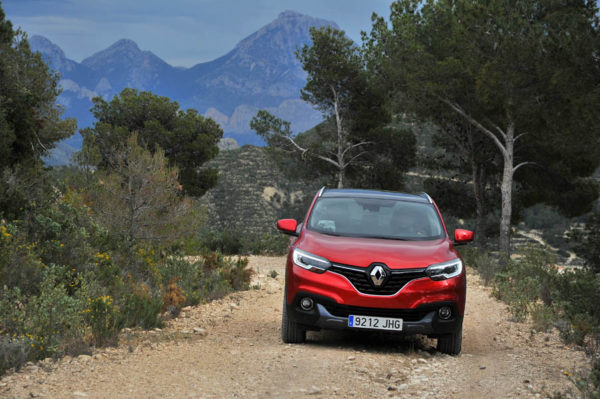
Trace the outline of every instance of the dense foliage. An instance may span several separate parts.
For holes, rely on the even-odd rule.
[[[61,110],[55,101],[59,93],[57,76],[51,72],[38,53],[31,53],[26,34],[19,30],[14,30],[10,21],[6,20],[3,11],[0,7],[0,187],[0,215],[15,217],[20,214],[29,202],[27,187],[40,182],[42,166],[42,158],[59,141],[72,135],[75,131],[75,123],[71,120],[60,120]]]
[[[490,0],[481,2],[445,0],[400,0],[392,4],[390,22],[374,16],[373,30],[365,38],[365,51],[368,66],[393,99],[392,107],[398,112],[408,112],[422,120],[432,120],[458,144],[447,148],[468,154],[473,166],[475,197],[482,186],[477,182],[478,170],[487,159],[476,155],[482,147],[472,146],[482,138],[492,145],[501,159],[499,184],[502,197],[500,231],[500,247],[505,254],[509,254],[509,243],[514,181],[521,183],[518,187],[529,203],[544,201],[557,205],[570,215],[589,211],[597,193],[595,185],[581,179],[593,173],[600,158],[597,142],[599,123],[597,110],[600,99],[600,77],[597,56],[600,44],[597,2],[575,1]]]
[[[345,32],[329,27],[310,29],[312,44],[300,48],[296,54],[308,76],[306,85],[301,92],[301,97],[323,113],[325,122],[302,134],[293,135],[289,122],[280,119],[263,110],[258,112],[251,122],[251,127],[266,141],[274,156],[283,169],[294,172],[298,169],[305,169],[302,177],[312,180],[319,178],[334,186],[372,187],[393,190],[402,189],[404,173],[415,163],[415,139],[411,130],[392,123],[392,119],[385,106],[383,92],[371,83],[360,48],[345,36]]]
[[[103,169],[110,168],[113,150],[127,139],[133,132],[137,132],[139,144],[154,152],[159,146],[172,166],[177,166],[179,170],[179,179],[186,194],[199,197],[216,184],[217,170],[200,167],[218,153],[218,143],[224,133],[216,122],[199,114],[196,110],[190,109],[186,111],[180,110],[177,102],[172,101],[168,98],[155,95],[149,92],[139,92],[134,89],[127,88],[108,102],[100,97],[94,98],[92,111],[96,120],[94,127],[83,130],[84,150],[80,160]]]

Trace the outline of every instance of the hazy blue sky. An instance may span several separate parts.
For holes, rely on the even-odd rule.
[[[229,51],[242,39],[276,18],[279,13],[285,10],[294,10],[311,16],[334,21],[355,41],[360,42],[360,30],[370,30],[372,11],[388,18],[391,0],[4,0],[0,1],[8,19],[31,35],[38,34],[45,36],[61,47],[69,58],[79,61],[123,38],[133,39],[143,50],[149,50],[174,66],[191,66],[197,63],[213,60]]]

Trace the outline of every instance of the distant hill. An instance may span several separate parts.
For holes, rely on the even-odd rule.
[[[304,86],[306,76],[294,54],[297,49],[310,41],[309,28],[313,26],[337,26],[334,22],[318,19],[292,11],[285,11],[269,24],[244,39],[230,52],[214,61],[198,64],[190,68],[173,67],[151,52],[140,49],[136,43],[124,38],[78,63],[68,58],[58,46],[42,36],[31,36],[30,41],[32,49],[40,52],[51,67],[61,75],[61,86],[63,91],[58,100],[65,108],[65,116],[76,118],[80,128],[93,124],[93,118],[89,110],[92,106],[91,98],[98,96],[109,99],[126,87],[150,91],[177,101],[183,109],[193,108],[205,115],[214,119],[223,127],[226,137],[235,138],[239,144],[262,144],[262,140],[249,129],[249,122],[259,109],[265,109],[292,123],[292,129],[297,132],[307,130],[321,121],[321,115],[308,104],[299,99],[300,89]],[[60,145],[60,151],[66,154],[81,147],[81,138],[78,134]]]
[[[319,187],[317,183],[313,185],[287,179],[266,154],[266,148],[247,145],[238,149],[220,152],[218,156],[207,164],[208,167],[216,167],[219,171],[219,178],[217,186],[208,191],[199,201],[208,208],[207,227],[211,230],[230,230],[250,234],[258,234],[276,232],[275,223],[278,218],[291,217],[301,219],[304,215],[309,204]]]

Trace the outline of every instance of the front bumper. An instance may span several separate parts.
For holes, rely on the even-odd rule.
[[[355,329],[348,326],[348,315],[376,316],[403,319],[403,328],[400,334],[423,334],[433,338],[458,331],[463,322],[463,316],[458,313],[456,303],[449,301],[429,303],[413,309],[388,309],[361,307],[341,305],[331,298],[304,292],[299,292],[291,303],[286,304],[288,317],[308,330],[331,329]],[[453,316],[448,320],[442,320],[437,315],[437,310],[443,306],[451,307]],[[314,302],[314,307],[310,310],[302,310],[299,304],[300,300],[309,296]]]

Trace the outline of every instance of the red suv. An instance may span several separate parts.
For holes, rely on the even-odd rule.
[[[451,241],[437,206],[427,194],[416,195],[366,190],[322,188],[314,198],[304,222],[299,224],[293,219],[282,219],[277,222],[278,230],[298,238],[291,241],[287,262],[282,325],[282,340],[287,343],[305,342],[306,330],[333,329],[380,330],[405,334],[422,334],[438,339],[436,348],[443,353],[457,354],[461,351],[463,318],[466,293],[466,278],[463,262],[453,246],[473,240],[472,231],[457,229]]]

